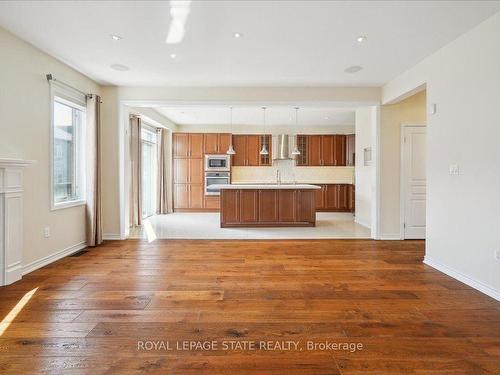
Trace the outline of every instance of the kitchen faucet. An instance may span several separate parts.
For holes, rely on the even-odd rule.
[[[281,185],[281,176],[280,171],[278,168],[276,171],[276,176],[277,184],[280,185]]]

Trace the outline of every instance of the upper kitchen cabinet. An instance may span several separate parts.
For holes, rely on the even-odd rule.
[[[272,148],[271,135],[233,135],[233,146],[236,154],[232,156],[232,166],[268,166],[272,164],[271,154],[272,154],[271,146]],[[260,151],[263,145],[265,143],[270,155],[260,155]]]
[[[301,154],[296,159],[296,166],[347,166],[347,139],[346,135],[297,135],[297,146]]]
[[[204,137],[203,134],[193,133],[173,133],[173,154],[174,158],[203,158],[203,141]]]
[[[206,133],[203,135],[204,139],[204,154],[225,154],[230,144],[231,138],[231,134],[225,133]]]
[[[350,134],[346,136],[346,165],[349,166],[355,166],[355,136],[354,134]]]

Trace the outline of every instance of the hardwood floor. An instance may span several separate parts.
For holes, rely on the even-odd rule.
[[[111,242],[77,256],[68,257],[25,276],[21,281],[0,290],[0,372],[16,374],[44,373],[65,374],[201,374],[500,374],[500,303],[422,264],[424,243],[419,241],[321,240],[268,241],[157,241],[152,243],[130,240]],[[213,340],[213,350],[178,350],[175,346]],[[224,350],[231,342],[256,346],[254,350]],[[340,348],[319,348],[308,350],[308,342],[318,345],[327,342],[340,344]],[[159,350],[146,350],[155,345]]]

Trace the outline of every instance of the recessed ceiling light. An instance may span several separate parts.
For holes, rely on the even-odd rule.
[[[244,35],[240,34],[242,33],[236,32],[232,35],[235,36],[233,37],[237,39],[242,37]]]
[[[353,65],[355,66],[351,66],[345,69],[344,72],[349,73],[356,73],[362,70],[363,68],[364,67]]]
[[[329,120],[331,118],[329,116],[325,116],[324,118],[325,120]]]
[[[112,64],[110,67],[115,70],[120,71],[128,71],[129,69],[130,68],[126,66],[121,64]]]
[[[117,41],[122,39],[122,37],[118,35],[114,34],[112,34],[111,37],[113,40]]]
[[[174,53],[172,53],[169,55],[171,59],[174,59],[178,56]]]
[[[367,39],[367,37],[363,35],[361,35],[356,38],[356,39],[358,43],[362,43],[366,41]]]

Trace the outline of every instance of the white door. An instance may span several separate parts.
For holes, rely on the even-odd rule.
[[[402,202],[403,234],[405,239],[425,239],[426,217],[426,130],[425,126],[402,126],[402,171],[401,175],[402,181]]]

